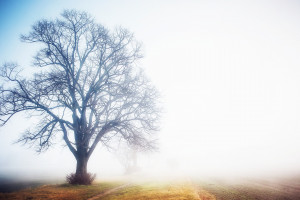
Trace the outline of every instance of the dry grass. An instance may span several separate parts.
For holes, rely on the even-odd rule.
[[[214,196],[206,191],[205,190],[197,191],[193,184],[187,183],[175,183],[171,184],[165,183],[166,184],[161,183],[157,184],[151,183],[143,184],[135,185],[125,188],[114,193],[101,198],[101,200],[200,200],[198,199],[205,200],[215,200]]]
[[[0,193],[0,200],[37,200],[41,199],[66,200],[83,200],[94,196],[100,193],[112,188],[116,187],[121,184],[117,182],[110,182],[108,183],[98,183],[91,185],[87,186],[79,185],[76,186],[67,184],[59,185],[47,185],[32,189],[21,190],[21,191],[10,193]]]
[[[104,200],[249,200],[253,199],[258,200],[292,200],[300,199],[300,185],[295,184],[283,183],[276,184],[272,183],[260,183],[254,182],[242,184],[228,184],[221,182],[204,183],[178,182],[169,183],[155,182],[130,184],[116,190],[110,190],[124,184],[120,182],[107,182],[105,183],[99,183],[88,186],[56,185],[48,185],[33,189],[29,189],[11,193],[0,193],[0,200],[5,199],[38,200],[36,199],[71,200],[85,200],[92,197],[96,197],[93,199]],[[106,195],[100,196],[96,196],[101,193]],[[105,191],[110,191],[110,193],[105,193]]]
[[[204,200],[216,200],[216,197],[214,195],[203,189],[198,189],[198,193],[199,199]]]
[[[210,184],[204,183],[198,184],[199,191],[204,189],[215,196],[219,200],[300,200],[300,187],[297,188],[293,187],[291,182],[288,186],[284,188],[277,184],[276,185],[272,184],[271,185],[254,182],[255,183],[249,182],[251,183],[240,184],[236,184],[214,183]]]
[[[132,184],[113,192],[106,194],[105,196],[99,197],[99,200],[159,200],[157,199],[166,200],[215,200],[214,196],[206,191],[205,190],[197,191],[197,188],[193,184],[189,183],[163,183],[154,183]],[[18,192],[8,193],[0,193],[0,200],[5,200],[9,199],[16,200],[35,200],[42,199],[65,200],[85,200],[95,196],[123,184],[119,182],[111,182],[109,183],[101,183],[95,184],[88,186],[75,186],[66,184],[62,185],[47,185],[39,187],[34,189],[30,189],[22,190]]]

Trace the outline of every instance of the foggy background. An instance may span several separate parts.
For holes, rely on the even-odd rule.
[[[137,162],[141,173],[148,174],[203,176],[221,176],[225,177],[236,176],[272,176],[300,174],[300,56],[300,2],[295,0],[269,1],[204,1],[161,1],[115,0],[109,1],[97,0],[78,1],[70,0],[34,1],[0,0],[0,63],[7,61],[15,61],[25,68],[31,65],[32,57],[36,52],[34,45],[20,43],[19,35],[28,33],[35,22],[41,19],[56,19],[64,9],[75,9],[86,11],[94,17],[97,22],[111,29],[120,25],[134,33],[137,40],[142,42],[145,58],[138,63],[161,92],[164,111],[161,130],[158,134],[160,151],[152,154],[138,154]],[[16,176],[23,175],[27,178],[63,178],[68,174],[75,171],[75,158],[62,143],[58,143],[45,153],[39,155],[27,146],[13,144],[21,133],[34,121],[18,114],[6,126],[0,129],[0,176]],[[122,175],[124,170],[117,156],[99,145],[90,159],[88,165],[88,171],[95,173],[100,177],[105,177]]]

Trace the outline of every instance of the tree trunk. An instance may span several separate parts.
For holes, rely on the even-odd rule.
[[[75,184],[86,185],[90,185],[93,181],[95,177],[95,175],[93,175],[87,172],[87,165],[89,158],[86,152],[80,149],[77,153],[76,159],[77,161],[76,169],[76,173],[74,174],[73,179],[68,183]]]
[[[87,174],[87,164],[88,160],[87,156],[86,156],[82,154],[80,155],[78,155],[77,159],[76,174],[77,175],[81,175],[83,176]]]

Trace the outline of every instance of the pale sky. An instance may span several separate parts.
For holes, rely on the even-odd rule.
[[[191,0],[173,1],[105,0],[69,1],[50,0],[34,1],[1,0],[0,5],[0,63],[7,61],[16,61],[25,68],[30,66],[36,48],[28,44],[24,44],[19,41],[19,35],[30,32],[31,25],[40,19],[55,19],[65,9],[76,9],[89,12],[100,23],[109,28],[113,28],[121,25],[135,34],[136,39],[142,42],[145,58],[139,63],[149,77],[161,92],[164,111],[161,130],[157,135],[160,142],[160,151],[152,155],[139,155],[138,162],[143,171],[160,172],[170,172],[201,175],[222,175],[235,174],[243,176],[253,175],[291,173],[300,173],[300,47],[300,2],[295,0],[267,1],[260,0],[230,1]],[[67,149],[58,144],[48,152],[38,155],[26,146],[12,144],[26,127],[30,125],[30,120],[17,116],[6,126],[0,129],[0,174],[15,174],[24,173],[29,175],[42,176],[55,174],[60,177],[75,170],[75,161]],[[107,152],[104,147],[98,147],[96,154],[91,157],[88,165],[89,171],[104,175],[115,175],[122,174],[122,167],[115,155]]]

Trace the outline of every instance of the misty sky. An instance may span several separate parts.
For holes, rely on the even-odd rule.
[[[149,77],[161,92],[164,111],[161,130],[158,134],[160,145],[160,151],[151,155],[139,155],[138,162],[143,171],[219,175],[239,174],[243,176],[252,175],[290,173],[300,173],[300,23],[300,2],[295,0],[269,1],[248,0],[244,1],[191,1],[158,1],[119,0],[103,1],[46,0],[40,1],[0,0],[0,63],[7,61],[15,61],[25,68],[31,65],[32,57],[36,51],[34,46],[20,42],[19,35],[28,33],[32,25],[39,19],[55,19],[65,9],[76,9],[89,12],[98,22],[111,29],[121,25],[135,34],[136,39],[142,42],[145,58],[139,63]],[[75,161],[68,149],[59,143],[52,149],[45,153],[39,155],[27,146],[13,144],[23,130],[30,126],[31,120],[19,115],[12,119],[10,123],[0,129],[0,174],[17,174],[22,173],[39,176],[52,175],[62,176],[75,170]],[[88,165],[89,170],[100,175],[121,174],[123,169],[116,155],[107,152],[105,148],[98,147],[97,152],[91,158]]]

